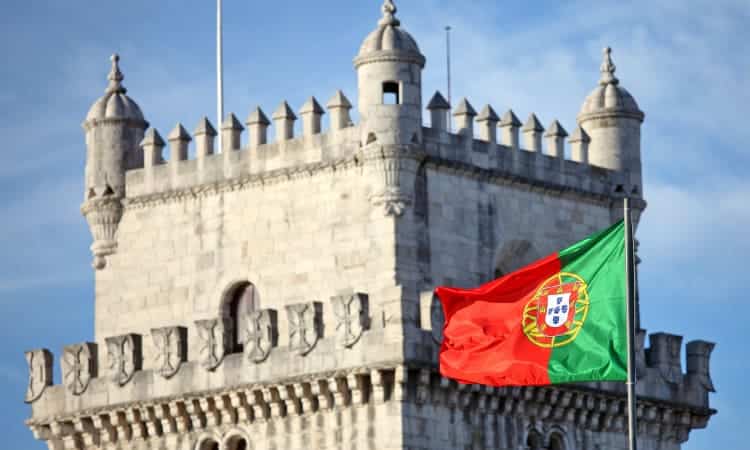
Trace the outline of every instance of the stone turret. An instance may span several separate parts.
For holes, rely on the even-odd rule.
[[[611,48],[607,47],[604,51],[603,62],[600,69],[601,73],[599,85],[586,99],[577,118],[578,124],[583,128],[590,138],[588,149],[589,162],[594,165],[625,173],[625,184],[623,188],[628,195],[642,197],[641,157],[640,152],[640,128],[645,116],[639,108],[634,98],[619,84],[619,80],[614,76],[616,67],[611,58]]]
[[[109,82],[104,95],[92,105],[82,126],[85,130],[87,151],[85,174],[85,193],[81,211],[88,221],[94,240],[91,249],[94,256],[93,266],[97,269],[103,269],[107,263],[105,257],[115,252],[117,247],[115,235],[122,213],[121,201],[125,194],[125,170],[143,167],[144,161],[140,145],[148,125],[138,105],[126,95],[127,89],[121,84],[124,77],[119,67],[119,56],[115,54],[111,57],[112,65],[108,78]]]
[[[364,41],[354,62],[358,75],[358,105],[361,121],[361,141],[363,145],[377,141],[381,144],[407,144],[422,141],[422,119],[421,74],[425,64],[425,58],[421,53],[416,42],[410,34],[400,27],[400,22],[395,16],[397,9],[392,0],[386,0],[382,7],[383,15],[376,28]]]

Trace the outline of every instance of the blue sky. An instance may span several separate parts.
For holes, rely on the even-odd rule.
[[[745,344],[747,275],[743,261],[750,250],[750,186],[745,175],[750,162],[750,129],[746,123],[750,98],[750,57],[745,45],[749,38],[750,9],[745,1],[635,0],[626,8],[616,1],[500,2],[493,0],[399,0],[399,17],[427,55],[423,92],[426,99],[444,86],[443,25],[454,26],[454,97],[467,96],[477,109],[489,102],[500,113],[511,106],[522,119],[534,111],[545,125],[557,118],[570,131],[581,103],[597,81],[602,46],[611,45],[621,84],[633,94],[647,115],[643,130],[644,190],[649,206],[640,226],[642,322],[649,332],[666,331],[718,343],[712,361],[712,375],[718,391],[710,400],[719,411],[706,430],[693,432],[687,450],[738,449],[746,447],[743,415],[750,398],[743,377],[750,354]],[[0,131],[4,144],[0,180],[0,394],[4,406],[0,411],[6,448],[44,448],[22,424],[29,411],[22,401],[27,377],[23,350],[47,346],[58,356],[63,345],[91,339],[93,332],[93,293],[89,231],[78,210],[83,192],[84,137],[80,125],[90,105],[104,91],[111,52],[119,52],[129,94],[140,104],[148,120],[165,136],[178,120],[191,131],[203,114],[214,120],[214,1],[182,1],[74,2],[18,0],[5,2],[0,21]],[[380,1],[225,0],[226,109],[242,119],[259,103],[268,114],[284,99],[297,109],[310,94],[325,102],[338,87],[356,100],[356,79],[351,63],[361,41],[378,21]],[[55,358],[55,380],[60,382],[59,363]]]

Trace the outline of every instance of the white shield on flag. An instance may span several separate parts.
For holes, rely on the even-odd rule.
[[[545,322],[547,326],[555,328],[558,327],[563,326],[568,319],[570,311],[570,301],[571,293],[560,293],[556,294],[552,294],[547,296],[548,299],[545,317]]]

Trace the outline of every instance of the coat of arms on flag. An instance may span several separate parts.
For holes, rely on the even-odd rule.
[[[557,347],[572,342],[580,330],[587,314],[589,305],[586,283],[581,277],[573,273],[561,272],[547,279],[540,285],[535,294],[524,309],[523,318],[523,329],[527,337],[535,344],[544,347]]]

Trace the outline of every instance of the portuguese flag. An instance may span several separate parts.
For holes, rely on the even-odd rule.
[[[626,279],[625,269],[624,224],[622,220],[609,228],[599,232],[565,249],[541,259],[515,272],[474,289],[440,287],[435,290],[442,303],[445,317],[444,338],[440,352],[440,370],[442,375],[462,382],[497,386],[514,385],[540,385],[584,381],[625,381],[627,376]]]

